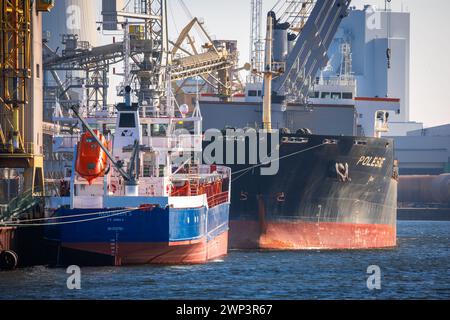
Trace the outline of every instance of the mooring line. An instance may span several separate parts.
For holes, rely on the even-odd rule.
[[[232,175],[238,174],[243,172],[244,173],[231,181],[235,181],[246,174],[249,171],[255,168],[267,165],[270,163],[284,159],[305,152],[318,148],[322,146],[327,145],[327,143],[322,143],[322,144],[311,147],[303,150],[297,151],[287,155],[274,159],[269,162],[264,163],[264,160],[262,161],[263,163],[258,164],[251,167],[233,172]],[[269,160],[271,160],[266,157],[265,159]]]
[[[0,226],[11,227],[21,227],[44,226],[49,226],[70,224],[81,223],[103,219],[116,216],[134,211],[139,208],[130,208],[132,209],[97,212],[82,214],[67,216],[30,219],[26,220],[21,220],[21,223],[16,223],[0,222]],[[232,176],[241,173],[243,173],[231,181],[232,183],[246,174],[251,170],[259,167],[267,165],[273,162],[288,158],[298,154],[312,150],[320,147],[327,144],[323,143],[312,147],[306,149],[291,153],[287,155],[271,160],[266,157],[265,159],[270,160],[268,163],[263,160],[262,163],[252,166],[248,168],[236,171],[231,174]],[[73,218],[96,215],[100,215],[101,214],[109,214],[105,216],[88,219],[72,221],[61,222],[41,223],[29,224],[24,224],[25,222],[42,221],[55,220]]]
[[[86,215],[96,215],[108,213],[115,212],[115,213],[104,216],[87,219],[71,221],[60,222],[38,223],[30,223],[26,224],[22,223],[16,223],[0,222],[0,226],[11,227],[26,227],[45,226],[49,226],[62,225],[80,223],[104,219],[121,215],[125,213],[133,212],[137,210],[137,208],[133,209],[130,209],[118,211],[109,211],[93,213],[85,214]],[[78,216],[84,216],[82,215],[72,215],[74,216],[56,217],[51,218],[31,219],[25,221],[35,221],[50,220],[68,218],[72,218]]]

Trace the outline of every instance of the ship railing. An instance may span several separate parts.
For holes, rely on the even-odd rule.
[[[18,156],[20,157],[24,155],[30,156],[31,155],[38,154],[42,154],[42,146],[35,145],[34,143],[30,142],[28,142],[21,144],[19,148],[14,148],[12,144],[8,140],[5,146],[5,151],[11,154],[11,156]]]
[[[194,135],[188,134],[190,135],[177,135],[173,136],[172,141],[172,148],[193,149],[199,151],[203,150],[202,149],[202,139],[203,139],[202,135]]]
[[[231,168],[223,166],[217,166],[216,171],[224,177],[231,177]]]
[[[182,135],[178,136],[175,135],[171,136],[160,136],[162,137],[154,136],[150,136],[144,137],[148,145],[154,148],[165,149],[182,149],[188,151],[201,151],[202,141],[202,136],[198,135]]]
[[[52,146],[53,146],[53,150],[55,153],[62,152],[72,152],[76,144],[78,143],[79,139],[79,135],[68,135],[58,134],[53,137],[53,141]]]
[[[227,191],[223,191],[225,192],[218,193],[211,196],[207,198],[209,208],[214,207],[221,204],[229,202],[229,192]]]
[[[201,174],[211,174],[216,173],[221,175],[230,177],[231,175],[231,169],[228,167],[216,165],[199,165],[198,168],[198,173]]]
[[[356,80],[353,76],[349,76],[343,77],[345,76],[341,77],[336,77],[322,78],[316,79],[315,85],[329,86],[345,86],[352,87],[356,86]]]

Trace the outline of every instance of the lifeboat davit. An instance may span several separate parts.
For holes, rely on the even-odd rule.
[[[85,132],[81,137],[80,141],[77,147],[77,155],[75,169],[78,174],[82,177],[87,180],[90,186],[94,180],[99,177],[103,177],[107,168],[107,155],[98,144],[91,134],[89,132]],[[94,130],[94,132],[103,145],[108,148],[108,143],[106,139],[98,130]]]

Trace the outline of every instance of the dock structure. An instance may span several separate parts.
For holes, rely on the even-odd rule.
[[[43,108],[42,93],[43,89],[42,54],[42,11],[51,10],[51,1],[38,1],[32,2],[28,0],[7,0],[2,2],[0,13],[0,31],[1,37],[0,70],[0,168],[4,170],[18,169],[24,178],[23,190],[31,190],[37,196],[42,195],[44,188],[43,161],[43,146],[42,123]]]
[[[2,209],[0,213],[0,222],[12,214],[16,220],[23,217],[32,218],[41,218],[43,214],[43,202],[39,200],[44,196],[43,148],[43,131],[42,127],[43,107],[42,32],[42,12],[50,11],[53,6],[53,1],[5,0],[0,3],[0,171],[2,186],[7,190],[6,194],[1,193],[0,203],[6,211]],[[1,240],[0,245],[0,268],[14,268],[17,264],[24,233],[20,232],[14,228],[0,227]],[[29,205],[23,207],[15,206],[14,212],[10,211],[14,204],[23,203],[22,201],[14,201],[14,196],[20,195],[29,194]],[[17,212],[22,207],[23,212]],[[13,186],[16,190],[12,193]]]

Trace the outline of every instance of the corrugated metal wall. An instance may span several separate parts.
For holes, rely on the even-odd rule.
[[[78,34],[81,41],[88,41],[93,46],[99,46],[101,39],[101,33],[97,30],[98,26],[96,22],[100,21],[101,1],[97,0],[59,0],[55,2],[55,6],[50,13],[43,14],[43,33],[50,32],[49,44],[52,49],[61,48],[61,34]]]

